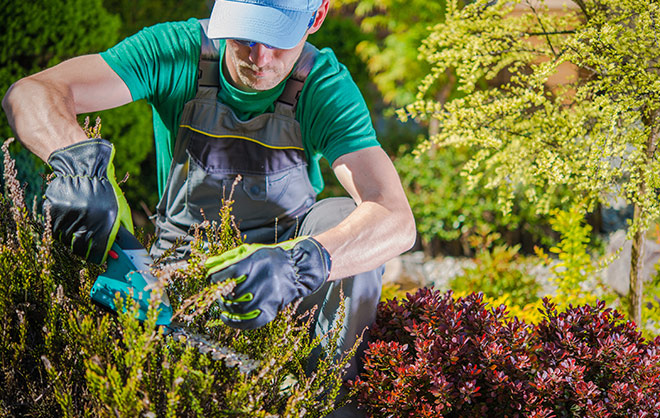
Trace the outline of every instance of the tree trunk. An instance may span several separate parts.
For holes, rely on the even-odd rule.
[[[629,318],[633,320],[637,325],[641,325],[642,313],[643,291],[643,281],[642,272],[644,256],[644,248],[645,230],[640,229],[634,235],[632,243],[631,254],[629,297]],[[640,219],[642,211],[639,205],[635,203],[633,221]]]
[[[644,243],[647,230],[638,228],[633,238],[631,253],[630,284],[629,289],[629,316],[637,325],[641,325],[642,316],[643,294],[643,281],[642,272],[644,256]],[[657,121],[660,112],[656,110],[644,121],[647,126],[652,127],[647,141],[645,151],[648,162],[654,159],[660,133]],[[647,190],[645,179],[642,174],[639,189],[638,202],[644,202],[646,198]],[[633,223],[637,223],[644,215],[642,206],[636,202],[634,209]]]

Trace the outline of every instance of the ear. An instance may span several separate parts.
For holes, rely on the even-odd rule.
[[[312,26],[308,30],[307,34],[312,34],[319,30],[328,13],[330,0],[323,0],[322,4],[317,11],[316,14],[315,20]]]

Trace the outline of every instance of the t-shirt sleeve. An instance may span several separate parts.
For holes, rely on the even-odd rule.
[[[366,148],[380,145],[377,139],[368,108],[360,91],[345,66],[337,62],[331,50],[323,49],[317,60],[322,60],[311,72],[305,85],[298,109],[305,112],[301,120],[301,128],[303,132],[303,136],[308,135],[312,155],[321,155],[332,165],[336,159],[345,154]]]
[[[200,26],[195,18],[184,22],[168,22],[145,28],[139,32],[125,39],[113,47],[101,53],[102,57],[127,85],[134,100],[146,99],[150,103],[155,104],[171,98],[173,94],[188,91],[192,86],[189,72],[192,64],[196,66],[199,57],[200,37]]]

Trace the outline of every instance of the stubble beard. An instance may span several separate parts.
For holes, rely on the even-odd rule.
[[[284,75],[276,69],[270,68],[261,68],[248,61],[245,61],[239,58],[234,54],[230,54],[230,58],[236,70],[237,75],[242,85],[250,89],[257,91],[263,91],[271,89],[278,85],[284,78]],[[257,76],[257,72],[265,72],[266,76]]]

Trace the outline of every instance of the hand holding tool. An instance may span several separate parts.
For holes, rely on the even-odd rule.
[[[55,175],[47,187],[45,194],[45,207],[49,207],[54,236],[68,246],[75,254],[85,257],[88,261],[98,264],[105,262],[109,250],[114,240],[120,225],[124,225],[132,233],[133,227],[130,210],[127,202],[116,181],[113,163],[115,149],[111,143],[103,139],[90,139],[56,150],[49,156],[48,161]]]
[[[107,270],[99,275],[92,287],[90,294],[93,301],[110,310],[117,311],[115,304],[116,293],[119,292],[123,298],[136,301],[139,305],[139,312],[138,319],[146,320],[152,289],[158,285],[158,279],[151,274],[150,268],[153,261],[143,246],[123,225],[119,230],[108,254]],[[164,288],[161,297],[159,316],[155,324],[166,326],[171,324],[173,312],[167,295]]]

